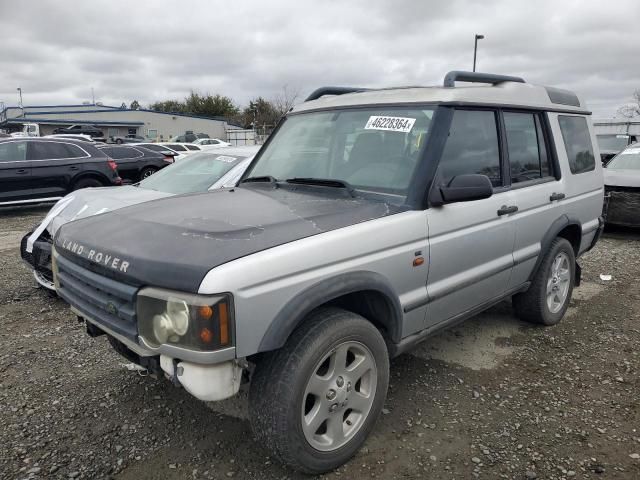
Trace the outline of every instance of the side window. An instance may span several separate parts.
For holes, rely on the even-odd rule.
[[[172,150],[177,151],[183,152],[188,150],[184,147],[185,146],[174,144],[170,144],[169,146]]]
[[[440,174],[445,182],[458,175],[467,174],[482,174],[488,176],[495,188],[503,185],[503,180],[501,172],[499,146],[495,111],[456,110],[453,119],[449,134],[440,162]]]
[[[530,113],[504,112],[504,119],[512,184],[519,183],[551,176],[552,173],[539,115]]]
[[[49,160],[73,158],[77,158],[86,156],[83,151],[74,145],[54,142],[29,142],[29,160]]]
[[[559,116],[558,119],[563,138],[571,172],[574,174],[584,173],[595,169],[595,158],[586,119],[580,116]]]
[[[193,151],[197,151],[200,150],[197,146],[193,145],[185,145],[185,147],[189,150]]]
[[[139,156],[137,152],[131,148],[124,147],[120,148],[116,147],[110,149],[111,151],[109,155],[112,159],[121,159],[130,158],[134,157]]]
[[[11,142],[0,142],[0,163],[18,161],[22,161],[26,160],[27,143],[23,142],[17,142],[13,141]]]
[[[66,153],[64,158],[79,158],[86,157],[87,155],[81,148],[75,145],[69,144],[60,144],[64,149]]]

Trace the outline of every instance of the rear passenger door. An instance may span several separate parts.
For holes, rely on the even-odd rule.
[[[542,254],[542,239],[553,223],[563,215],[565,191],[555,153],[551,148],[551,134],[546,114],[537,112],[515,111],[504,110],[502,113],[507,147],[511,188],[515,196],[515,204],[519,209],[513,216],[515,224],[514,269],[509,284],[509,288],[516,288],[528,281],[539,255]]]
[[[446,184],[455,176],[463,174],[483,174],[490,178],[493,185],[493,195],[487,199],[449,204],[430,208],[426,211],[428,224],[430,249],[427,288],[429,302],[426,314],[426,326],[430,327],[466,314],[505,294],[513,266],[514,226],[510,207],[514,205],[513,196],[508,187],[508,177],[505,171],[504,149],[499,132],[499,116],[497,111],[489,109],[479,110],[456,109],[454,113],[449,135],[439,162],[435,180],[436,184]]]
[[[59,197],[63,196],[70,191],[73,180],[83,169],[82,162],[90,159],[90,155],[83,149],[77,145],[71,143],[48,141],[30,141],[27,156],[31,161],[35,198]]]
[[[140,170],[143,166],[144,160],[144,154],[138,149],[131,147],[105,147],[107,148],[100,149],[117,163],[118,171],[119,175],[123,178],[136,183],[139,179]]]
[[[0,142],[0,203],[24,200],[30,198],[32,194],[31,175],[31,167],[30,163],[26,158],[27,142],[18,140],[9,140]]]

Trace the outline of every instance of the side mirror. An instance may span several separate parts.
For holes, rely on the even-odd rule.
[[[453,177],[446,186],[441,186],[439,188],[443,204],[449,203],[471,201],[483,199],[491,197],[493,193],[493,187],[491,181],[486,175],[476,174],[466,174]]]

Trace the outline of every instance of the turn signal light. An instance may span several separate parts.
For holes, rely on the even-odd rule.
[[[229,324],[227,307],[227,303],[219,303],[219,315],[220,337],[220,344],[225,345],[229,344]]]

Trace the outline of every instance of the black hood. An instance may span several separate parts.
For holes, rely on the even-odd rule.
[[[317,188],[304,186],[276,188],[260,185],[166,198],[120,209],[105,214],[89,217],[65,224],[56,235],[56,251],[94,271],[136,286],[150,285],[196,293],[203,278],[210,269],[238,258],[263,250],[303,238],[396,213],[403,209],[382,202],[350,197],[343,189]]]

